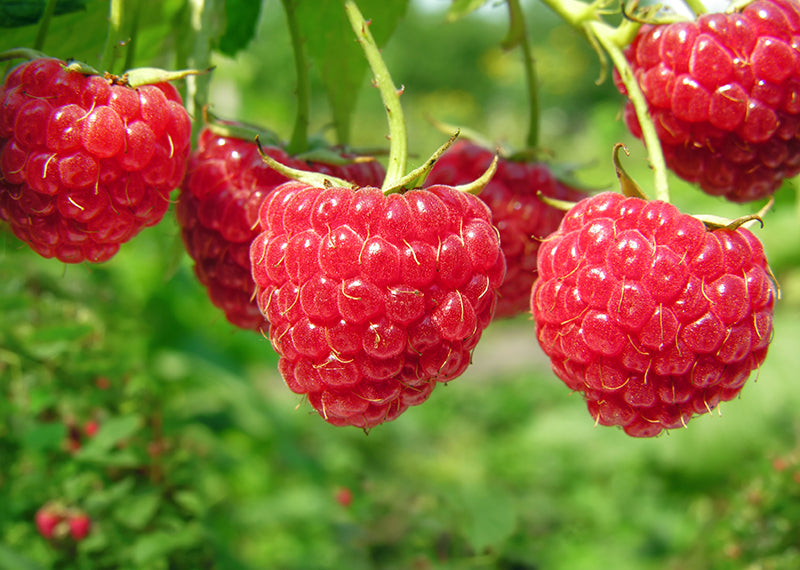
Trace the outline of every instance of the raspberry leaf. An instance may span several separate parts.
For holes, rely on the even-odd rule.
[[[46,3],[45,0],[0,0],[0,28],[13,28],[31,25],[37,23],[42,17],[45,12]],[[56,0],[54,15],[60,15],[86,10],[87,0]]]
[[[255,35],[256,27],[260,17],[262,3],[249,0],[225,0],[225,31],[219,41],[219,51],[233,58],[239,52],[246,48]]]

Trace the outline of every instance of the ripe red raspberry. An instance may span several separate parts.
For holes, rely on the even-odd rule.
[[[708,194],[719,195],[736,202],[752,201],[772,194],[784,180],[800,172],[800,7],[795,0],[756,0],[739,12],[727,14],[704,14],[694,22],[683,22],[666,25],[644,25],[625,52],[647,101],[668,166],[680,177],[699,186]],[[641,137],[641,128],[629,100],[625,112],[625,121],[634,136]],[[615,73],[618,88],[625,94],[625,89]]]
[[[190,154],[186,177],[182,185],[176,212],[184,243],[191,258],[195,261],[194,272],[207,290],[211,301],[224,312],[229,322],[241,328],[259,330],[266,323],[254,299],[255,285],[251,276],[249,252],[250,244],[258,233],[258,209],[268,193],[288,179],[263,163],[255,142],[219,135],[207,128],[201,132],[196,149]],[[360,185],[381,185],[384,173],[383,167],[376,161],[333,166],[319,163],[308,163],[290,157],[282,148],[264,146],[264,151],[279,162],[298,169],[313,170],[348,180]]]
[[[64,63],[56,59],[42,58],[22,64],[13,70],[0,91],[0,218],[8,222],[14,234],[42,256],[69,263],[106,261],[118,251],[120,244],[129,240],[143,228],[160,222],[168,207],[170,191],[177,187],[183,177],[190,141],[191,124],[177,91],[169,83],[131,87],[109,84],[109,80],[64,69]]]
[[[550,198],[576,202],[586,195],[563,184],[556,179],[547,165],[540,163],[527,163],[499,159],[495,175],[478,196],[488,205],[492,214],[493,224],[499,231],[502,250],[506,258],[507,271],[505,280],[498,292],[498,301],[495,318],[511,317],[530,310],[530,291],[536,276],[537,253],[542,239],[557,229],[564,212],[546,204],[537,195],[537,191]],[[467,183],[478,178],[489,166],[494,156],[494,152],[466,140],[455,143],[437,162],[426,181],[426,186],[437,184],[457,185]]]
[[[583,392],[590,412],[600,425],[621,425],[630,436],[648,437],[686,424],[693,415],[705,413],[739,393],[751,372],[764,361],[771,338],[775,289],[760,241],[746,228],[707,230],[702,222],[661,201],[650,202],[613,193],[603,193],[578,203],[563,219],[560,228],[539,248],[539,278],[532,289],[532,309],[540,345],[550,358],[553,371],[573,390]]]
[[[504,279],[505,263],[487,206],[476,197],[442,185],[385,195],[378,188],[318,188],[290,181],[274,191],[258,213],[263,232],[252,242],[251,258],[259,305],[269,321],[271,343],[280,356],[279,368],[290,390],[307,396],[310,403],[330,424],[368,428],[395,418],[412,405],[425,402],[437,382],[446,382],[460,375],[470,363],[470,353],[493,316],[497,289]]]
[[[55,509],[46,505],[38,510],[35,515],[35,524],[40,535],[47,539],[52,539],[54,536],[54,532],[57,525],[63,520],[61,514]]]
[[[91,520],[88,515],[80,513],[69,517],[68,521],[70,536],[76,541],[82,541],[89,534],[91,527]]]

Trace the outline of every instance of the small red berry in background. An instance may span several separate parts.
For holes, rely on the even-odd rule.
[[[459,377],[469,365],[471,353],[494,314],[498,289],[505,275],[505,262],[487,205],[476,197],[442,185],[386,195],[378,188],[316,187],[289,181],[274,191],[258,212],[262,231],[251,244],[251,260],[259,307],[269,321],[269,338],[280,358],[278,367],[288,387],[297,394],[305,394],[313,408],[329,423],[367,428],[395,419],[409,407],[424,402],[437,384]]]
[[[121,244],[131,239],[145,227],[158,223],[167,211],[170,193],[182,180],[189,151],[191,127],[190,120],[176,89],[168,83],[131,87],[113,84],[101,77],[67,70],[63,61],[41,57],[19,65],[7,77],[0,93],[0,218],[8,223],[13,233],[40,255],[69,263],[106,261],[116,254]]]
[[[288,179],[263,163],[255,142],[218,134],[206,127],[200,134],[197,147],[190,155],[186,178],[182,186],[176,212],[184,243],[191,258],[195,261],[194,272],[207,291],[212,303],[224,311],[228,321],[239,328],[259,330],[267,324],[253,297],[255,287],[250,270],[249,248],[252,241],[258,234],[258,209],[269,193]],[[277,161],[297,169],[323,172],[362,185],[380,185],[385,171],[379,162],[371,161],[335,166],[305,162],[290,157],[283,149],[268,145],[263,150]]]
[[[83,427],[83,433],[88,437],[94,437],[99,429],[99,423],[93,420],[90,420],[85,423]]]
[[[498,301],[495,318],[506,318],[530,311],[530,290],[536,277],[536,266],[537,254],[541,241],[557,228],[565,213],[545,203],[538,196],[539,192],[548,198],[576,202],[585,197],[584,193],[575,190],[558,181],[545,163],[520,162],[499,158],[495,175],[477,196],[487,204],[492,213],[492,223],[499,230],[501,247],[506,258],[507,270],[506,277],[498,292]],[[489,167],[495,153],[470,141],[462,140],[456,142],[437,162],[425,182],[426,186],[437,184],[458,185],[468,183],[478,178]]]
[[[701,221],[664,202],[644,200],[607,192],[579,202],[563,219],[560,228],[539,248],[539,277],[532,290],[531,304],[540,346],[550,358],[553,371],[568,387],[583,394],[590,413],[598,424],[622,426],[629,436],[652,437],[665,430],[684,426],[694,415],[708,413],[722,402],[737,397],[751,373],[762,364],[772,337],[773,308],[777,292],[760,242],[747,228],[707,230]]]
[[[735,13],[706,13],[693,22],[682,22],[665,25],[644,25],[625,53],[645,97],[669,168],[682,178],[698,185],[707,193],[724,197],[734,202],[748,202],[771,195],[784,180],[800,173],[800,56],[797,50],[797,38],[800,33],[800,4],[793,0],[756,0]],[[641,126],[629,101],[625,110],[625,122],[635,136],[641,137]],[[615,69],[615,78],[620,92],[626,92]]]
[[[347,508],[351,506],[353,499],[353,493],[349,488],[345,487],[341,487],[336,490],[335,495],[335,499],[337,503],[343,507]]]
[[[63,516],[58,510],[51,506],[45,505],[36,512],[35,517],[35,523],[39,534],[48,540],[54,538],[54,532],[57,525],[63,520]]]
[[[82,513],[75,514],[68,517],[69,533],[72,538],[76,541],[83,541],[89,533],[91,529],[91,520],[88,515]]]

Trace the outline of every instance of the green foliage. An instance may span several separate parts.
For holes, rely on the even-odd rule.
[[[453,21],[464,17],[486,4],[489,0],[453,0],[447,14],[447,19]]]
[[[219,51],[225,55],[233,57],[250,43],[255,35],[261,9],[261,3],[250,0],[226,0],[225,5],[225,31],[219,41]]]
[[[357,93],[361,89],[364,76],[368,66],[358,43],[353,40],[353,32],[343,10],[341,0],[295,0],[302,35],[307,43],[309,55],[320,71],[330,102],[334,125],[339,143],[347,145],[350,141],[350,129],[351,117],[355,110],[357,101]],[[400,19],[405,13],[409,0],[362,0],[358,4],[364,16],[370,22],[370,30],[379,47],[386,42]]]
[[[24,26],[34,24],[38,22],[42,16],[45,10],[46,0],[0,0],[0,28],[11,28]],[[88,0],[56,0],[55,11],[55,15],[60,15],[85,10]]]

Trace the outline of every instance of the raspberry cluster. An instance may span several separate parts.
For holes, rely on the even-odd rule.
[[[131,87],[114,84],[103,78],[65,69],[65,64],[57,59],[39,58],[20,65],[9,74],[0,92],[0,218],[8,222],[13,233],[42,256],[69,263],[105,261],[115,255],[121,245],[147,226],[154,225],[162,219],[169,205],[169,194],[182,180],[190,147],[191,124],[178,93],[169,83]]]
[[[747,228],[707,230],[702,222],[661,201],[650,202],[613,193],[603,193],[578,203],[563,219],[560,228],[539,248],[539,278],[533,288],[531,302],[539,343],[550,359],[553,371],[570,389],[584,393],[590,413],[600,425],[620,425],[631,436],[650,437],[668,429],[684,426],[693,415],[706,413],[739,393],[751,373],[764,361],[771,338],[775,289],[760,241]]]
[[[251,276],[249,252],[250,244],[258,233],[258,210],[267,195],[288,179],[264,163],[254,142],[215,133],[206,127],[201,131],[196,149],[190,154],[186,177],[182,185],[176,212],[187,252],[194,261],[195,274],[206,289],[212,302],[224,312],[228,321],[241,328],[259,330],[266,322],[254,299],[255,285]],[[269,146],[262,149],[274,159],[292,168],[318,171],[362,185],[380,185],[384,175],[383,167],[377,161],[355,162],[336,166],[319,163],[308,163],[292,158],[282,148]]]
[[[460,375],[470,363],[470,355],[493,316],[497,290],[505,275],[505,263],[487,206],[476,197],[444,185],[385,195],[378,188],[320,188],[292,181],[277,188],[264,203],[259,214],[262,233],[252,242],[251,259],[258,304],[268,319],[270,340],[280,356],[279,368],[290,390],[307,396],[311,405],[331,424],[368,428],[395,418],[412,405],[426,401],[437,382],[446,382]]]
[[[541,241],[558,227],[565,212],[544,203],[538,195],[539,191],[546,197],[575,202],[587,196],[567,186],[556,179],[548,166],[543,163],[519,162],[500,158],[496,172],[479,196],[488,206],[492,214],[493,224],[499,231],[502,250],[506,258],[507,268],[506,278],[498,292],[498,303],[494,318],[506,318],[529,312],[530,291],[536,276],[537,254]],[[453,185],[466,184],[478,178],[489,166],[494,156],[493,152],[472,142],[462,140],[455,143],[437,162],[426,180],[426,185],[441,184]]]
[[[800,173],[800,4],[793,0],[755,0],[740,12],[704,14],[695,21],[660,25],[644,25],[625,53],[645,97],[664,151],[666,163],[678,176],[701,187],[705,192],[737,202],[752,201],[772,194],[784,180]],[[625,110],[625,121],[634,136],[641,137],[641,127],[629,100]],[[625,94],[626,90],[615,72],[617,87]]]

